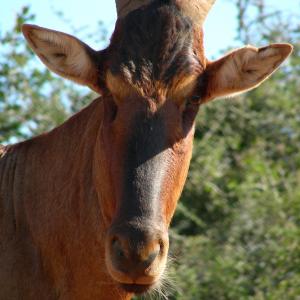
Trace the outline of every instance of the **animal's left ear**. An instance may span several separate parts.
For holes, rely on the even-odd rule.
[[[52,71],[61,76],[80,84],[88,86],[96,92],[101,93],[100,80],[100,73],[102,66],[101,55],[102,53],[95,51],[87,45],[76,38],[70,35],[57,31],[44,28],[38,26],[25,24],[22,28],[23,33],[29,45],[47,67]]]
[[[256,87],[269,77],[292,52],[293,48],[290,44],[274,44],[261,48],[257,48],[249,46],[236,50],[225,56],[219,60],[213,62],[209,62],[201,80],[202,99],[202,102],[207,102],[215,98],[228,97],[243,93]]]

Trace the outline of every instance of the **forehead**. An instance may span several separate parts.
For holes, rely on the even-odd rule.
[[[203,60],[199,52],[202,47],[202,35],[195,36],[195,29],[190,18],[182,14],[175,5],[162,3],[157,1],[146,7],[134,11],[118,22],[111,44],[111,58],[109,66],[109,71],[113,78],[121,79],[126,83],[138,89],[144,94],[155,94],[158,90],[165,91],[176,88],[178,85],[189,86],[199,73],[203,71]]]

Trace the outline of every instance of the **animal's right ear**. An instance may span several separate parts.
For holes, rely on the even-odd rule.
[[[101,65],[99,55],[99,53],[95,51],[85,44],[73,36],[67,34],[33,25],[26,24],[22,26],[22,31],[27,41],[32,49],[49,69],[57,74],[80,84],[88,86],[98,93],[101,93],[100,78]]]

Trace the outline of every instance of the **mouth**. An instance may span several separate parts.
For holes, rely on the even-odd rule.
[[[144,285],[140,284],[120,284],[121,288],[127,292],[137,294],[142,294],[147,292],[152,289],[155,285],[155,284]]]

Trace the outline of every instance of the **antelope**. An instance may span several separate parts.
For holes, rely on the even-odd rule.
[[[116,0],[118,16],[109,47],[98,52],[71,35],[33,25],[24,24],[22,30],[28,44],[46,66],[54,73],[90,88],[101,96],[61,125],[49,132],[17,144],[0,148],[0,299],[6,300],[23,299],[73,299],[129,300],[136,294],[144,293],[158,285],[166,267],[169,244],[168,229],[186,179],[191,158],[195,121],[200,106],[214,99],[232,96],[253,89],[269,77],[292,52],[292,46],[288,44],[274,44],[261,48],[248,46],[235,50],[216,61],[207,60],[204,53],[202,26],[207,15],[215,0]]]

